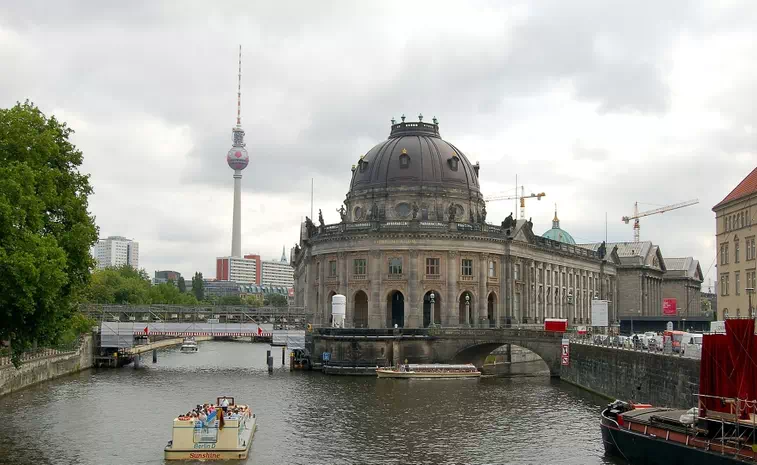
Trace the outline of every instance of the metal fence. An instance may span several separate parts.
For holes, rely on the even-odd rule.
[[[54,347],[41,347],[27,350],[20,354],[20,361],[23,363],[46,358],[56,356],[67,355],[75,353],[80,349],[82,341],[81,337],[70,343],[58,345]],[[0,349],[0,369],[13,366],[9,348]]]
[[[670,356],[685,358],[697,359],[701,359],[701,348],[696,344],[682,344],[682,350],[674,351],[672,347],[668,349],[659,345],[645,345],[639,340],[635,344],[631,338],[621,340],[612,336],[603,337],[598,335],[590,336],[569,335],[570,344],[577,344],[597,346],[614,349],[628,351],[647,353]]]

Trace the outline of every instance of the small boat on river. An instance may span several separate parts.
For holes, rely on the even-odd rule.
[[[180,350],[183,353],[195,353],[199,351],[198,345],[194,338],[194,337],[185,337],[182,343]]]
[[[256,418],[248,406],[243,404],[236,404],[232,396],[218,397],[215,404],[199,405],[187,414],[176,417],[173,421],[172,438],[164,449],[164,460],[239,460],[247,458],[256,427]]]
[[[757,337],[754,333],[755,323],[753,319],[731,319],[725,321],[726,334],[705,334],[702,341],[698,406],[687,410],[655,407],[648,404],[637,404],[618,400],[607,406],[601,413],[600,428],[606,453],[620,457],[633,464],[664,465],[716,465],[757,464]]]
[[[388,367],[378,368],[376,371],[378,378],[393,378],[410,379],[414,378],[435,379],[466,378],[477,378],[481,376],[481,372],[472,364],[402,364],[397,367]]]

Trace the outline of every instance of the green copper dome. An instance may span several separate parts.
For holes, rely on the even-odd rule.
[[[572,236],[566,231],[560,228],[559,220],[557,215],[557,211],[555,208],[555,215],[553,219],[553,224],[552,229],[548,230],[544,233],[543,233],[542,237],[572,245],[575,245],[576,243]]]

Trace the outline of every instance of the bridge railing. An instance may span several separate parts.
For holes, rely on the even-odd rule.
[[[23,363],[54,356],[74,354],[80,349],[82,342],[82,338],[78,338],[70,343],[57,345],[53,347],[41,347],[34,349],[30,349],[20,354],[20,360]],[[0,369],[13,366],[9,348],[4,348],[0,350]]]
[[[680,350],[676,352],[672,350],[668,351],[664,347],[655,345],[648,345],[645,347],[641,341],[635,343],[629,338],[622,341],[611,336],[599,335],[588,335],[584,336],[576,335],[570,336],[570,343],[575,344],[588,345],[619,350],[646,353],[685,358],[701,359],[701,347],[691,347],[697,344],[684,344],[684,350]]]

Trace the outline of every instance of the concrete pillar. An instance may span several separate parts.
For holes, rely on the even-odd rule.
[[[307,312],[314,315],[315,323],[319,325],[326,325],[329,321],[323,322],[321,315],[314,312],[315,309],[311,306],[310,297],[312,293],[311,288],[313,285],[313,278],[310,268],[310,257],[303,258],[305,281],[303,301],[303,304]]]
[[[458,278],[457,251],[449,251],[447,259],[447,283],[448,293],[445,306],[446,310],[444,313],[443,326],[459,326],[459,302],[457,297],[458,289],[457,282]]]
[[[477,321],[473,322],[475,325],[484,327],[488,326],[488,294],[487,290],[488,272],[488,267],[489,255],[485,253],[481,253],[479,256],[479,293],[478,312],[473,312],[477,314]]]
[[[401,344],[399,340],[394,340],[392,343],[392,358],[391,365],[395,365],[399,363],[403,363],[402,355],[401,350]]]
[[[497,308],[496,327],[502,327],[505,321],[507,315],[511,313],[510,310],[512,307],[512,270],[511,257],[508,255],[502,255],[500,261],[500,267],[499,296]]]
[[[422,327],[422,305],[418,287],[420,281],[419,274],[419,257],[418,250],[409,250],[410,259],[408,276],[408,286],[409,292],[408,301],[405,306],[405,327],[414,328],[418,328]],[[433,308],[432,310],[432,319],[433,317]]]
[[[381,293],[381,251],[375,250],[371,252],[368,264],[371,293],[369,303],[369,328],[383,328],[387,327],[386,316],[386,304]]]

